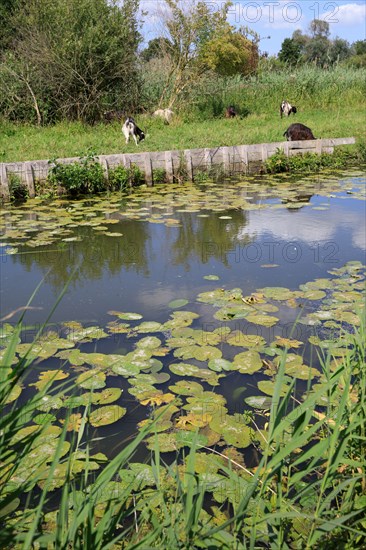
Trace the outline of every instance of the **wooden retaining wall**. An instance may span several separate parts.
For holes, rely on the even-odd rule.
[[[128,167],[132,164],[137,165],[145,175],[147,185],[153,185],[153,171],[157,169],[165,171],[167,181],[173,182],[177,174],[185,172],[188,180],[194,181],[195,174],[199,171],[206,171],[213,167],[221,167],[227,175],[246,173],[257,167],[280,149],[288,156],[309,152],[319,154],[323,152],[332,153],[335,146],[342,145],[355,144],[355,137],[345,138],[323,139],[304,141],[280,142],[200,149],[192,149],[181,151],[150,152],[107,155],[100,155],[96,158],[103,167],[107,177],[109,170],[119,165]],[[45,180],[52,165],[46,160],[11,163],[0,163],[0,195],[5,198],[9,198],[9,174],[16,174],[28,188],[30,197],[35,197],[35,182]],[[78,158],[58,159],[58,162],[68,164],[81,160]]]

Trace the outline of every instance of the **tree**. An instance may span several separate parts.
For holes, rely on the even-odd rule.
[[[329,23],[326,21],[317,19],[313,19],[309,25],[309,29],[311,33],[313,38],[317,38],[321,37],[328,38],[330,34]]]
[[[357,40],[352,46],[356,55],[362,55],[366,54],[366,40]]]
[[[310,62],[315,64],[321,67],[325,67],[330,64],[329,51],[330,43],[326,37],[319,35],[319,36],[312,38],[307,44],[304,49],[303,57],[305,62]]]
[[[278,57],[281,62],[291,65],[295,65],[300,61],[302,51],[302,47],[299,42],[296,41],[292,38],[286,38],[282,43],[280,53],[279,51]]]
[[[148,46],[141,53],[141,57],[143,61],[148,62],[152,59],[159,57],[164,57],[167,53],[172,52],[172,44],[167,38],[163,37],[159,37],[153,39],[148,42]]]
[[[122,105],[125,110],[136,106],[139,93],[139,80],[137,70],[137,48],[141,38],[137,29],[137,18],[138,0],[125,0],[120,4],[103,0],[29,0],[24,10],[18,14],[16,22],[19,33],[18,38],[10,53],[5,57],[2,69],[23,85],[24,92],[30,97],[39,122],[49,122],[60,118],[77,119],[91,122],[97,119],[103,109]]]
[[[238,32],[234,32],[229,25],[220,34],[216,34],[213,38],[206,43],[202,51],[201,56],[202,61],[207,67],[223,76],[230,76],[236,74],[240,74],[244,75],[251,72],[251,59],[253,55],[252,44],[248,39]]]
[[[211,7],[203,0],[165,0],[167,10],[163,14],[163,22],[167,38],[172,45],[168,55],[169,70],[167,75],[164,89],[159,101],[159,107],[172,107],[179,97],[190,87],[201,79],[210,69],[222,74],[245,73],[247,69],[246,65],[253,52],[253,47],[251,43],[237,32],[226,22],[227,13],[231,2],[223,2],[220,9],[212,12]]]
[[[329,58],[331,63],[338,63],[343,61],[347,59],[351,56],[351,48],[349,42],[346,40],[336,37],[331,43],[329,50]]]
[[[14,23],[14,17],[17,12],[21,9],[21,0],[1,0],[0,7],[0,57],[10,46],[12,42],[17,34],[17,29]]]

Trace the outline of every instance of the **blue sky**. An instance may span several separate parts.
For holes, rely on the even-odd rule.
[[[260,43],[260,51],[266,51],[271,55],[277,54],[284,39],[291,36],[294,30],[299,29],[306,33],[312,19],[316,18],[325,20],[330,24],[331,38],[338,36],[347,40],[351,43],[357,40],[362,40],[366,38],[366,5],[364,0],[348,0],[325,1],[303,0],[292,1],[288,0],[233,0],[233,4],[229,11],[228,20],[234,27],[247,26],[254,30],[263,38]],[[167,10],[163,0],[141,0],[141,8],[149,14],[144,17],[145,23],[142,29],[146,43],[155,36],[162,35],[162,14]],[[223,0],[206,0],[212,10],[218,10],[223,5]],[[189,6],[192,0],[180,0]]]

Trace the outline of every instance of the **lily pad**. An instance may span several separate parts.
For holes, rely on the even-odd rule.
[[[180,308],[188,304],[188,300],[186,299],[177,299],[172,301],[167,305],[171,308],[174,309]]]
[[[127,410],[124,408],[117,405],[108,405],[106,406],[100,407],[92,412],[89,417],[89,421],[92,426],[97,427],[108,425],[116,422],[126,414]]]
[[[269,397],[261,396],[252,396],[245,398],[245,402],[250,406],[256,409],[261,409],[266,410],[271,408],[271,405],[272,401]]]
[[[100,389],[105,387],[106,383],[105,384],[106,375],[99,370],[95,369],[91,369],[91,370],[84,372],[78,376],[76,380],[76,384],[86,389]]]

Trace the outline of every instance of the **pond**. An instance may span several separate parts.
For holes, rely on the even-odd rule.
[[[33,363],[26,381],[13,396],[21,402],[49,384],[50,389],[33,420],[33,425],[50,419],[58,428],[69,413],[69,432],[80,428],[83,407],[92,402],[89,420],[93,450],[112,458],[140,429],[161,413],[156,425],[161,452],[172,453],[189,444],[197,428],[203,447],[230,446],[245,454],[247,464],[256,465],[255,431],[250,421],[258,411],[269,409],[276,371],[287,347],[286,380],[295,378],[298,395],[312,382],[321,383],[320,353],[333,349],[333,359],[347,354],[348,344],[344,334],[358,324],[357,310],[364,300],[366,234],[365,221],[365,172],[357,169],[344,173],[324,172],[315,176],[246,177],[233,181],[138,188],[128,195],[113,194],[74,201],[33,199],[18,207],[4,207],[1,212],[1,274],[2,340],[4,348],[23,312],[25,325],[17,349],[18,358],[25,354],[42,324],[47,320],[38,343],[30,350]],[[55,397],[52,388],[71,379],[73,396]],[[138,452],[137,460],[144,460],[155,442],[149,438]],[[263,418],[257,417],[255,426],[263,426]]]

